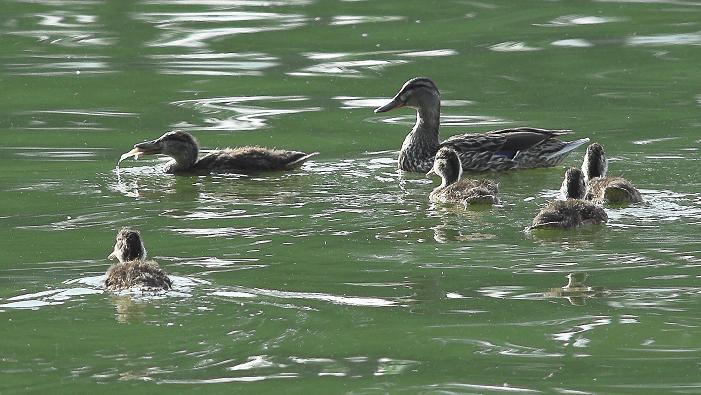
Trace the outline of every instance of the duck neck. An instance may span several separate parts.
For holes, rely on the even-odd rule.
[[[608,162],[606,158],[599,154],[595,154],[587,153],[582,167],[582,172],[584,173],[585,179],[587,182],[592,179],[598,177],[605,177],[607,172]]]
[[[411,171],[417,171],[416,168],[420,171],[428,171],[419,167],[423,165],[428,166],[429,170],[431,165],[427,160],[432,158],[435,154],[439,147],[440,105],[439,105],[432,107],[421,107],[417,109],[417,113],[416,122],[412,130],[406,137],[403,143],[400,155],[400,168]]]
[[[173,160],[168,163],[166,172],[171,173],[188,170],[193,167],[196,163],[198,159],[198,147],[190,147],[189,149],[177,152],[178,153],[170,153],[169,155]]]

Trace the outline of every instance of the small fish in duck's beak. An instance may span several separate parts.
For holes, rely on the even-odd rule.
[[[157,140],[148,141],[136,144],[133,149],[126,153],[121,155],[118,164],[125,159],[133,156],[134,158],[138,160],[140,156],[157,154],[161,152],[160,139],[155,139]]]

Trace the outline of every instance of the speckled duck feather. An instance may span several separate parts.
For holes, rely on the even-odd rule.
[[[159,267],[158,263],[151,261],[134,260],[127,262],[114,264],[107,270],[105,284],[107,289],[113,291],[118,291],[133,288],[138,288],[144,290],[168,290],[172,288],[172,282],[165,271]]]

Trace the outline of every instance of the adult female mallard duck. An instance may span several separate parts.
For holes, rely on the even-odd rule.
[[[416,124],[404,140],[399,156],[398,167],[406,171],[425,173],[432,168],[434,156],[441,146],[450,146],[459,153],[463,169],[469,171],[505,170],[554,166],[562,162],[568,153],[590,140],[586,138],[570,142],[563,142],[555,137],[570,131],[564,130],[548,130],[523,127],[493,131],[480,134],[467,134],[452,136],[441,143],[439,137],[440,115],[440,94],[434,82],[427,78],[420,77],[408,80],[390,102],[376,109],[375,113],[379,113],[406,106],[416,109],[417,115]]]
[[[146,251],[138,231],[127,228],[123,228],[117,233],[116,240],[113,252],[108,257],[108,259],[117,259],[119,262],[113,265],[107,270],[106,275],[105,285],[108,290],[117,291],[132,288],[138,288],[146,290],[168,290],[172,288],[172,282],[165,271],[161,269],[155,261],[145,261]]]
[[[238,173],[254,173],[263,171],[290,170],[300,167],[307,159],[319,153],[307,154],[303,152],[273,149],[255,146],[247,146],[213,151],[198,159],[199,145],[191,134],[181,131],[169,131],[157,139],[136,144],[133,149],[120,157],[120,161],[132,156],[136,158],[145,155],[162,154],[173,158],[166,166],[166,172],[176,174]]]
[[[490,180],[482,179],[465,179],[461,180],[462,170],[460,159],[457,153],[452,147],[441,147],[435,156],[433,167],[426,175],[427,177],[433,174],[440,176],[442,180],[441,185],[435,188],[429,195],[429,200],[436,203],[456,203],[467,207],[473,204],[493,204],[498,203],[497,192],[498,194],[498,184]]]
[[[561,196],[567,200],[556,200],[550,203],[539,212],[533,220],[529,229],[540,229],[544,228],[563,229],[567,229],[577,227],[583,225],[594,225],[604,223],[608,221],[608,217],[603,208],[589,201],[582,200],[585,195],[586,189],[586,184],[584,180],[584,176],[580,169],[570,168],[566,171],[561,190]]]
[[[587,191],[585,199],[590,200],[598,204],[608,203],[618,205],[625,205],[635,203],[639,203],[643,201],[641,193],[633,186],[631,182],[621,177],[607,177],[608,163],[603,147],[599,143],[594,143],[588,146],[583,162],[582,168],[587,184]]]

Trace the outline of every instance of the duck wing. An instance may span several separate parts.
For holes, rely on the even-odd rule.
[[[305,161],[318,153],[307,154],[303,152],[282,150],[253,146],[247,146],[245,147],[229,148],[212,152],[202,157],[194,166],[199,170],[205,170],[217,173],[254,173],[264,171],[287,170],[293,169],[298,167]]]
[[[465,170],[481,171],[490,170],[507,170],[515,168],[542,167],[555,166],[572,150],[589,140],[583,139],[570,143],[563,142],[555,137],[571,132],[567,130],[552,130],[522,127],[492,131],[480,134],[464,134],[451,137],[441,143],[441,146],[449,146],[458,151]]]
[[[523,127],[515,128],[492,131],[480,134],[470,133],[461,135],[453,136],[444,141],[441,146],[450,145],[459,151],[469,151],[473,150],[486,151],[491,151],[499,155],[508,157],[512,160],[519,151],[523,151],[531,148],[545,141],[566,133],[571,131],[567,130],[551,130]]]

